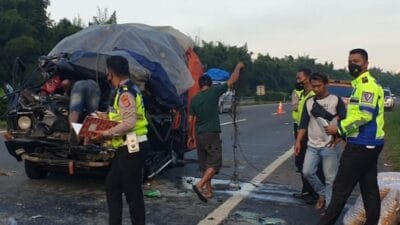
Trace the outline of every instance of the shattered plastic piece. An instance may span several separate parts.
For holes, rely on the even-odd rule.
[[[236,191],[240,190],[241,188],[240,183],[238,181],[232,180],[231,181],[229,184],[230,189]]]
[[[193,195],[192,192],[186,192],[188,191],[184,192],[180,192],[178,193],[178,197],[191,197]]]
[[[43,218],[43,216],[39,214],[34,216],[30,217],[33,219]]]
[[[184,189],[188,189],[190,190],[192,189],[192,185],[196,184],[200,179],[192,177],[182,177],[182,185]]]
[[[161,197],[161,192],[158,190],[149,190],[147,191],[146,191],[144,195],[147,197],[152,198],[157,198]]]
[[[254,213],[241,211],[237,211],[236,213],[235,211],[235,216],[238,221],[245,221],[252,224],[257,225],[287,225],[286,221],[279,218],[262,217],[261,215]]]
[[[278,218],[270,218],[266,217],[264,218],[260,218],[260,221],[262,225],[284,225],[288,224],[283,220]]]

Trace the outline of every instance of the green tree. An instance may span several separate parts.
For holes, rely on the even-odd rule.
[[[295,75],[299,68],[309,68],[314,71],[318,71],[327,74],[331,79],[350,80],[351,78],[344,69],[335,70],[332,62],[317,63],[315,58],[306,55],[295,58],[289,55],[282,58],[272,57],[268,54],[258,54],[254,60],[251,60],[252,53],[248,51],[247,46],[238,47],[234,46],[227,46],[220,42],[204,42],[200,46],[195,46],[195,49],[206,68],[216,67],[230,71],[237,61],[243,61],[246,66],[245,71],[238,86],[239,93],[243,95],[254,95],[256,86],[259,85],[265,85],[267,92],[271,91],[274,93],[289,93],[293,90],[295,81]],[[390,80],[390,76],[385,75],[380,79],[387,83],[397,86],[396,81]],[[398,76],[394,79],[400,80]]]
[[[252,53],[248,51],[246,44],[240,47],[236,46],[227,46],[220,42],[215,43],[213,42],[204,42],[204,40],[200,46],[195,46],[195,50],[198,55],[202,61],[203,65],[205,66],[205,70],[212,68],[218,68],[223,69],[228,71],[232,71],[239,60],[244,63],[246,67],[237,85],[240,93],[245,93],[249,92],[249,88],[252,84],[248,83],[251,79],[242,78],[248,76],[252,74],[250,71],[252,66],[251,57]]]
[[[79,26],[72,23],[68,19],[64,18],[65,19],[60,20],[57,24],[52,26],[50,30],[51,37],[50,40],[51,40],[50,45],[53,47],[60,41],[65,37],[73,34],[81,30],[83,28]]]
[[[49,4],[48,0],[4,0],[0,2],[0,25],[2,32],[0,32],[0,52],[1,56],[0,61],[0,80],[2,81],[8,77],[15,57],[19,56],[30,64],[36,62],[35,56],[44,52],[46,48],[44,47],[48,36],[48,28],[47,26],[49,21],[46,13],[46,9]]]
[[[92,19],[93,19],[92,22],[89,22],[89,26],[92,25],[109,24],[117,24],[117,20],[116,11],[114,11],[109,17],[108,10],[106,7],[103,11],[98,7],[97,10],[97,16],[93,16]]]

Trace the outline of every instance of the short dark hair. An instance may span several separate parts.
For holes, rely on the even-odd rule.
[[[129,65],[127,59],[123,57],[118,55],[113,55],[115,56],[111,56],[106,59],[106,64],[107,68],[112,70],[116,75],[117,76],[129,76],[130,74],[129,69]]]
[[[210,76],[205,74],[206,75],[202,75],[199,79],[199,85],[201,89],[203,86],[207,86],[211,87],[212,83],[212,80]]]
[[[312,73],[311,69],[307,68],[301,68],[297,71],[299,72],[303,72],[305,75],[310,76]]]
[[[317,72],[313,72],[315,73],[312,73],[310,77],[310,81],[313,80],[321,81],[325,84],[328,84],[328,78],[325,74]]]
[[[366,62],[367,60],[368,62],[368,54],[366,50],[365,49],[357,48],[356,49],[352,49],[349,53],[350,54],[360,54]]]

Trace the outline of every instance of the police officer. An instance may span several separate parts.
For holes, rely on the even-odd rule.
[[[303,89],[303,85],[298,81],[296,81],[295,88],[292,92],[291,97],[292,112],[292,116],[294,127],[294,137],[296,140],[299,121],[299,101],[304,90]]]
[[[326,126],[325,131],[329,134],[338,134],[347,141],[345,149],[341,156],[339,169],[333,185],[333,190],[332,199],[327,209],[325,214],[318,223],[318,225],[327,225],[334,224],[338,218],[356,184],[359,183],[366,213],[366,220],[365,225],[375,225],[378,223],[380,214],[380,199],[379,190],[377,182],[377,161],[384,144],[384,133],[383,129],[384,121],[384,93],[382,88],[367,70],[368,66],[368,53],[363,49],[352,49],[349,54],[348,67],[350,74],[354,77],[352,84],[354,89],[348,105],[346,118],[340,121],[337,127],[334,125]]]
[[[312,87],[309,79],[311,74],[311,70],[307,68],[303,68],[297,71],[296,77],[296,81],[302,86],[302,90],[299,91],[299,95],[297,111],[293,117],[294,118],[295,126],[300,124],[300,121],[306,100],[307,100],[315,95],[312,89]],[[292,194],[294,197],[299,199],[312,198],[306,201],[312,205],[316,201],[317,195],[308,181],[304,177],[302,173],[305,155],[307,147],[307,137],[302,140],[300,152],[295,152],[295,165],[298,171],[301,175],[302,184],[302,188],[301,192]],[[298,127],[295,127],[295,139],[297,139],[297,133]]]
[[[97,132],[95,139],[111,139],[111,145],[116,151],[115,157],[112,162],[111,168],[106,179],[106,194],[109,213],[109,225],[121,225],[122,221],[122,193],[125,194],[129,209],[132,224],[141,225],[145,225],[145,211],[142,187],[142,174],[144,162],[143,148],[147,140],[147,122],[145,115],[142,97],[140,92],[136,85],[131,82],[129,78],[129,67],[128,62],[124,57],[118,56],[112,56],[106,59],[107,71],[106,70],[107,78],[115,89],[115,96],[112,105],[108,114],[109,119],[120,122],[118,125],[108,130]]]

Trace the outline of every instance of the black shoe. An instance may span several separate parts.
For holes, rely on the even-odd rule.
[[[299,199],[304,199],[310,196],[312,196],[312,194],[308,192],[301,192],[299,193],[293,193],[293,197]]]

